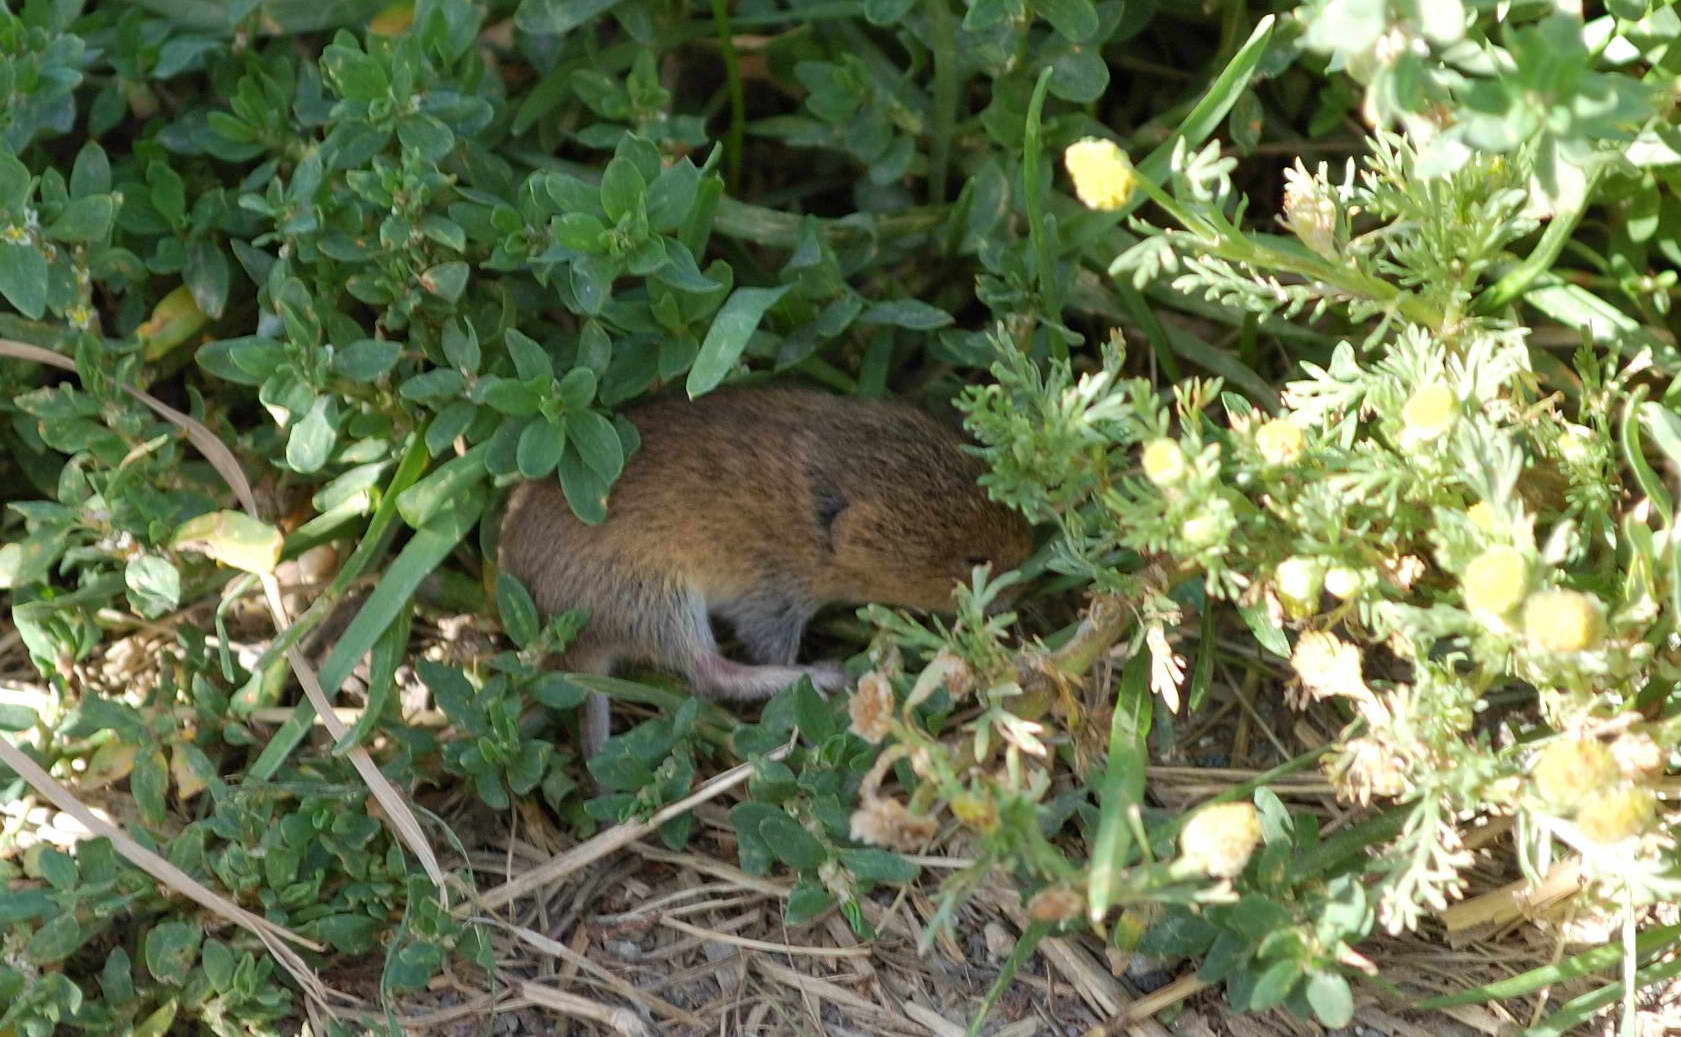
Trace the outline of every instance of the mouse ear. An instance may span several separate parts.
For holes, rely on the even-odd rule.
[[[832,548],[835,522],[848,506],[847,498],[837,489],[831,486],[819,484],[813,486],[813,516],[817,525],[829,539]]]

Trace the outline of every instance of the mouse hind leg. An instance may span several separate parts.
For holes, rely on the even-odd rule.
[[[806,603],[767,595],[736,600],[719,605],[718,612],[732,626],[756,666],[743,666],[719,657],[712,677],[726,681],[745,682],[755,687],[779,683],[768,691],[748,694],[735,694],[730,697],[764,697],[774,694],[802,675],[810,678],[818,689],[826,692],[840,689],[846,682],[844,671],[833,662],[796,667],[799,644],[806,625],[816,609]]]

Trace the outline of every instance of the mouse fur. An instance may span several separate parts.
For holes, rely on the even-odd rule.
[[[843,688],[846,676],[838,664],[795,665],[806,622],[824,605],[876,603],[935,611],[950,610],[954,585],[987,561],[996,573],[1018,566],[1033,550],[1029,526],[1019,514],[989,499],[977,483],[985,465],[964,450],[958,435],[911,405],[791,388],[736,388],[717,391],[693,401],[671,396],[653,398],[626,411],[642,439],[611,491],[606,521],[592,527],[576,518],[554,478],[524,482],[510,496],[500,535],[500,565],[524,582],[545,615],[576,607],[589,610],[588,623],[557,665],[566,672],[609,673],[620,662],[645,661],[687,676],[697,693],[718,698],[768,698],[804,675],[824,692]],[[586,751],[598,752],[608,733],[607,699],[592,694],[583,720]],[[714,615],[731,625],[751,660],[747,665],[723,657],[708,619]]]

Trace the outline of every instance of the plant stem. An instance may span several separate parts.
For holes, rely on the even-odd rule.
[[[730,101],[730,123],[725,137],[727,186],[731,193],[736,193],[739,187],[745,118],[745,106],[744,93],[727,4],[727,0],[712,0],[712,11],[718,34]]]
[[[947,177],[960,90],[957,49],[956,20],[947,0],[927,0],[926,7],[929,24],[933,57],[933,72],[928,181],[928,203],[935,205],[943,204],[947,199]]]

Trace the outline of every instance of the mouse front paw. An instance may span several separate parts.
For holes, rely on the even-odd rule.
[[[806,667],[807,674],[816,689],[825,694],[836,692],[846,688],[850,682],[843,667],[839,663],[827,662]]]

